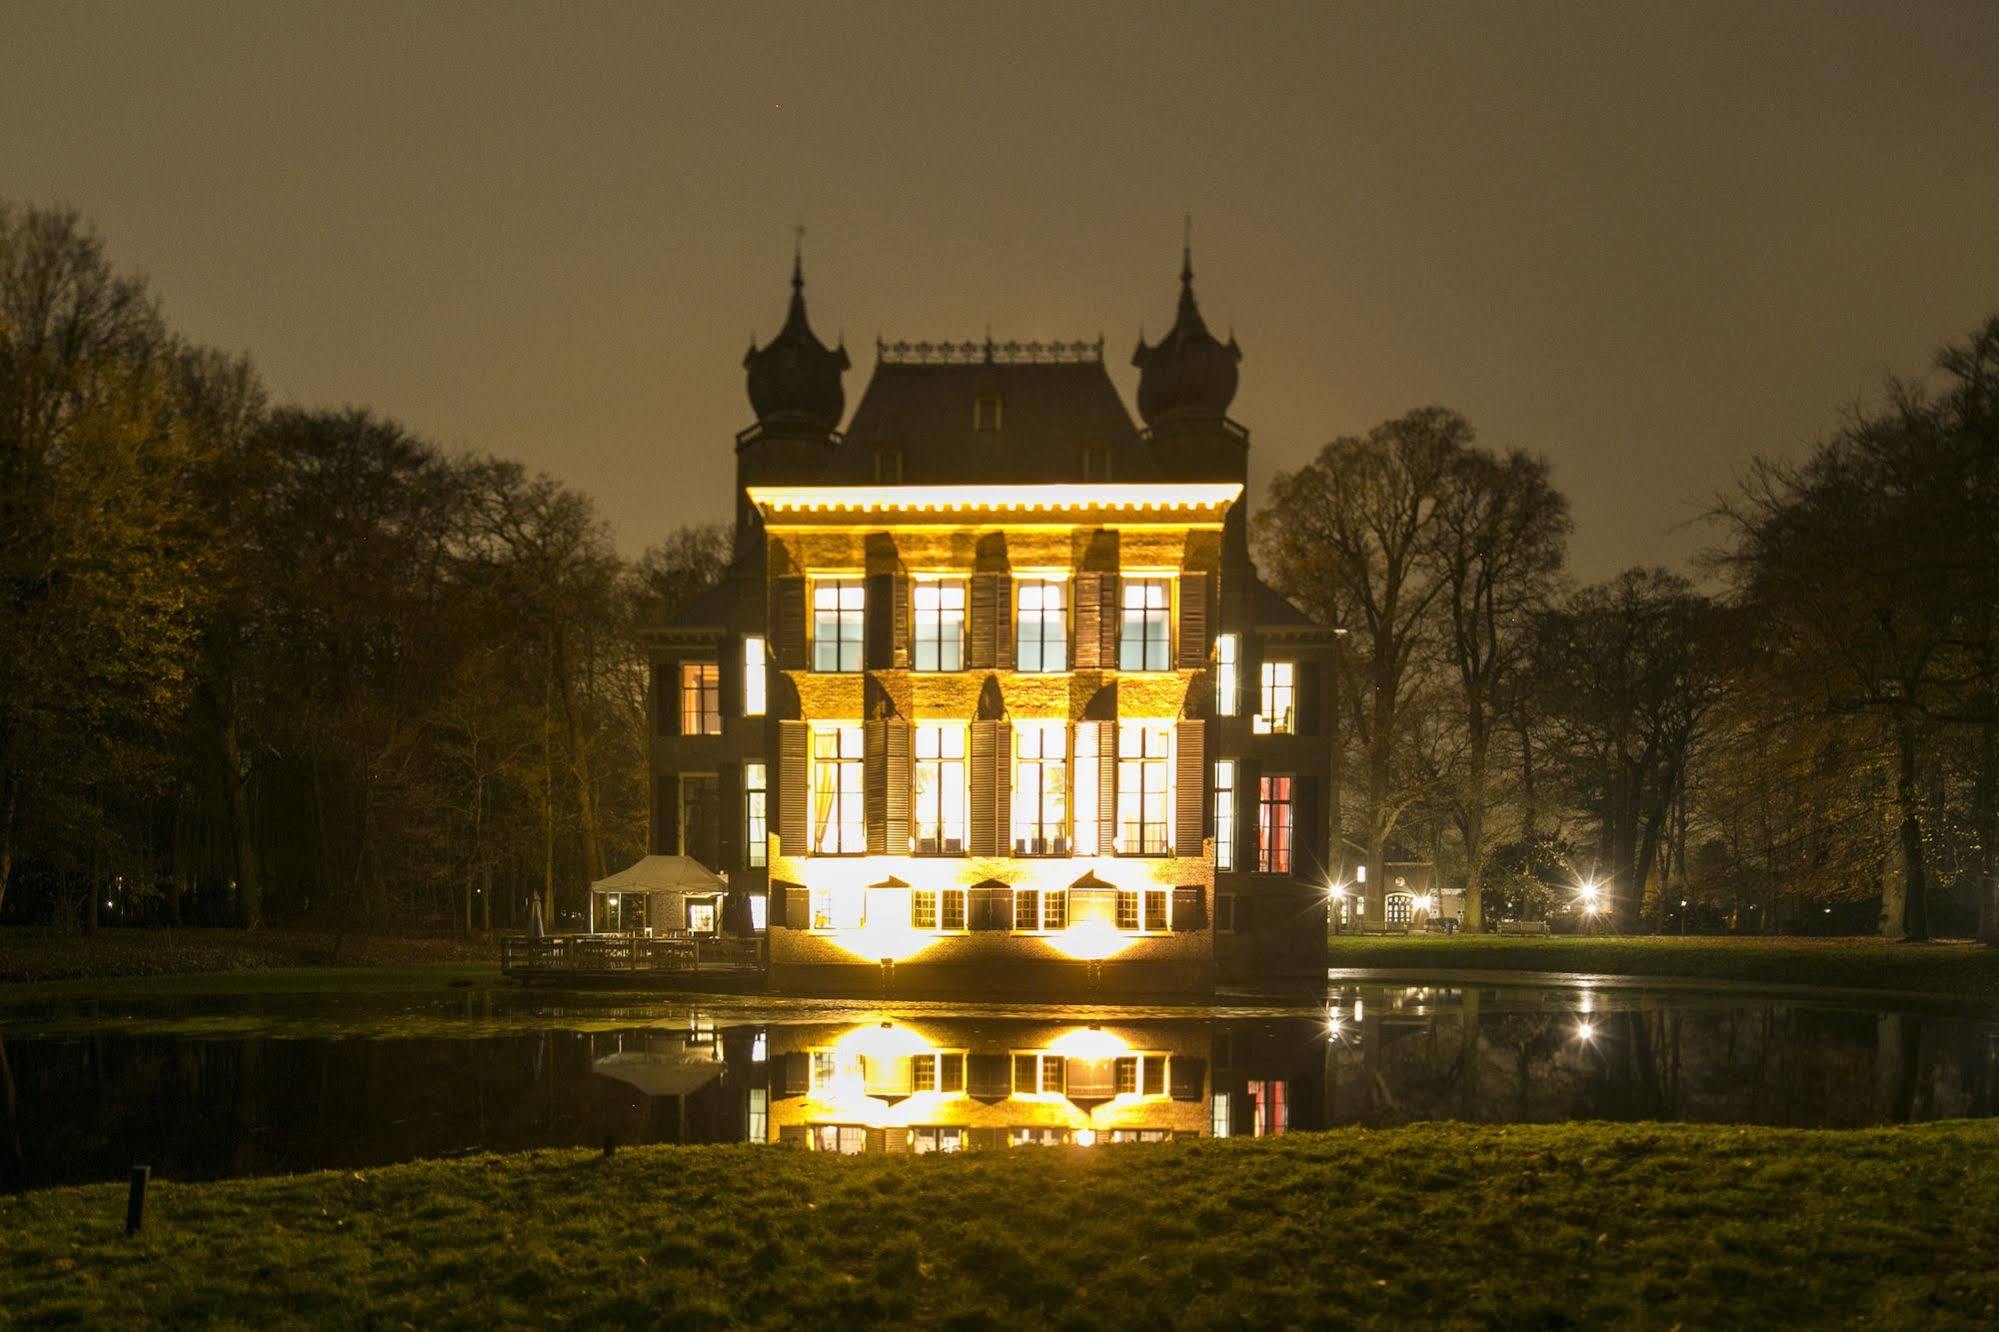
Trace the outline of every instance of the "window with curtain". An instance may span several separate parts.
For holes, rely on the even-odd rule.
[[[1260,779],[1257,871],[1264,873],[1290,873],[1292,866],[1293,832],[1293,779],[1289,776],[1266,776]]]
[[[912,778],[916,822],[914,850],[920,854],[961,855],[966,850],[966,727],[960,723],[920,723],[915,727]]]
[[[1066,801],[1066,732],[1064,723],[1052,721],[1016,722],[1013,728],[1015,753],[1012,773],[1014,854],[1025,856],[1055,856],[1067,854]]]
[[[810,844],[815,855],[856,854],[866,851],[863,800],[863,729],[857,722],[815,726],[811,736],[813,810]]]
[[[1260,734],[1289,734],[1295,731],[1295,663],[1266,661],[1261,666],[1259,710],[1253,720],[1253,730]]]
[[[1130,855],[1163,855],[1168,851],[1169,783],[1171,743],[1171,722],[1130,721],[1118,723],[1118,853]]]
[[[718,735],[722,732],[719,686],[719,668],[715,662],[682,662],[680,668],[681,733],[685,735]]]
[[[1214,764],[1214,793],[1215,865],[1218,870],[1231,870],[1235,869],[1236,813],[1236,766],[1234,760],[1223,759]]]

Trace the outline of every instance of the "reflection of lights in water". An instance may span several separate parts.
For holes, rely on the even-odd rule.
[[[1353,1018],[1357,1022],[1364,1020],[1364,1001],[1360,999],[1356,999],[1354,1005]]]
[[[1593,1013],[1595,1007],[1593,991],[1585,987],[1580,993],[1580,1012],[1586,1016]]]
[[[1589,1042],[1593,1040],[1595,1033],[1594,1024],[1587,1019],[1578,1024],[1576,1031],[1577,1037],[1581,1042]]]

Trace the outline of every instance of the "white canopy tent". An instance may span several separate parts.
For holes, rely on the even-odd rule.
[[[689,856],[677,855],[647,855],[630,866],[591,884],[590,932],[632,934],[687,930],[713,934],[721,929],[723,899],[728,889],[726,880]]]

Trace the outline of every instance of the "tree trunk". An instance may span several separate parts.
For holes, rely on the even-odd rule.
[[[1918,764],[1917,741],[1913,720],[1904,715],[1897,718],[1897,807],[1904,888],[1906,895],[1905,938],[1914,941],[1925,941],[1930,937],[1927,922],[1925,869],[1918,801]]]
[[[1979,727],[1978,760],[1973,796],[1973,821],[1979,847],[1976,862],[1979,939],[1988,946],[1999,946],[1999,719],[1987,718]]]
[[[544,838],[543,918],[546,928],[553,928],[555,919],[555,838],[553,785],[555,777],[549,688],[545,684],[542,735],[544,777],[542,810]]]
[[[16,832],[16,814],[18,803],[18,783],[9,772],[0,772],[0,918],[4,918],[4,907],[13,864]]]
[[[253,833],[248,785],[244,771],[233,706],[217,699],[221,715],[218,735],[223,762],[223,777],[232,820],[236,851],[239,921],[246,930],[258,930],[263,923],[260,862]]]
[[[569,674],[566,643],[563,635],[557,633],[551,654],[578,805],[585,881],[593,881],[604,876],[605,871],[599,846],[596,814],[586,752],[582,743]]]

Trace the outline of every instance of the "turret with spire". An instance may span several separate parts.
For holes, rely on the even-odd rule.
[[[1178,306],[1174,325],[1157,344],[1147,347],[1142,333],[1131,362],[1139,369],[1138,408],[1147,425],[1156,427],[1176,419],[1224,418],[1236,392],[1241,352],[1232,335],[1226,344],[1216,339],[1206,327],[1194,295],[1191,256],[1191,222],[1184,243]]]
[[[829,432],[837,428],[844,411],[844,393],[841,376],[851,365],[843,344],[829,350],[810,328],[805,305],[801,242],[795,250],[791,298],[786,322],[776,337],[759,349],[753,341],[744,359],[748,396],[759,423],[794,422]]]

